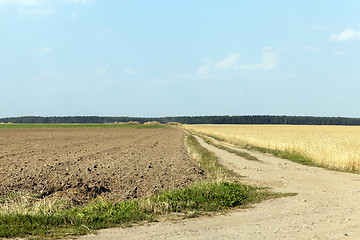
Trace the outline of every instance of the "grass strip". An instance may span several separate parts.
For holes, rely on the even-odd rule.
[[[270,154],[277,157],[290,160],[294,162],[300,163],[300,164],[304,165],[320,167],[324,167],[321,165],[316,163],[310,159],[305,157],[300,154],[295,152],[283,151],[270,149],[247,144],[247,145],[244,146],[244,148],[252,151],[258,151],[258,152]]]
[[[251,151],[255,151],[259,152],[273,155],[273,156],[285,159],[305,165],[311,166],[322,167],[326,167],[322,165],[318,164],[312,160],[296,152],[283,151],[276,149],[276,150],[257,146],[248,144],[239,144],[234,142],[230,142],[225,139],[218,136],[208,135],[210,134],[204,134],[206,137],[215,139],[215,140],[223,142],[227,142],[235,145],[240,147],[241,148],[246,149]],[[200,133],[195,133],[198,134]]]
[[[116,203],[116,202],[99,198],[88,204],[67,209],[60,204],[49,203],[53,207],[40,206],[37,211],[33,209],[26,213],[19,213],[15,211],[8,210],[0,213],[0,237],[11,238],[18,237],[51,238],[59,238],[86,234],[95,230],[103,228],[127,226],[135,223],[157,221],[165,216],[175,214],[184,218],[192,217],[212,212],[223,211],[235,207],[245,207],[252,203],[256,203],[266,199],[288,196],[292,196],[293,194],[272,193],[263,188],[259,188],[243,185],[236,181],[238,176],[232,172],[223,167],[218,163],[216,155],[210,152],[205,148],[201,146],[194,136],[187,135],[186,138],[186,144],[191,154],[195,156],[200,166],[210,172],[213,181],[201,182],[185,188],[168,190],[154,196],[143,199],[135,199]],[[16,194],[8,194],[1,199],[1,204],[5,204],[12,199],[16,198]]]
[[[77,235],[86,234],[94,230],[104,228],[124,226],[134,223],[145,221],[154,221],[160,216],[170,213],[182,213],[186,216],[196,216],[206,212],[220,211],[239,206],[244,207],[251,203],[259,202],[265,199],[285,196],[282,194],[274,193],[270,193],[266,191],[261,191],[257,188],[236,183],[222,182],[202,182],[188,188],[170,190],[149,198],[116,203],[112,201],[97,200],[87,205],[64,210],[59,210],[52,214],[0,214],[0,237],[20,237],[37,236],[38,238],[51,237],[64,237],[68,235]]]
[[[239,175],[221,165],[218,161],[217,157],[214,153],[209,151],[205,148],[201,146],[197,139],[193,135],[188,134],[185,139],[185,143],[187,147],[189,152],[198,163],[201,168],[207,170],[212,178],[216,181],[224,181],[233,180],[239,177]]]
[[[249,144],[239,144],[235,142],[230,142],[223,138],[216,136],[214,136],[207,134],[204,135],[219,141],[226,142],[236,145],[240,147],[251,151],[255,151],[267,154],[270,154],[276,157],[282,158],[285,159],[304,165],[308,166],[319,167],[334,171],[344,172],[355,173],[359,173],[359,171],[350,169],[343,169],[332,167],[322,164],[320,164],[313,160],[297,152],[293,151],[286,151],[261,147]]]
[[[134,129],[143,128],[166,128],[170,126],[164,125],[136,125],[116,124],[0,124],[0,129],[12,129],[33,128],[136,128]]]
[[[348,169],[342,169],[334,167],[332,167],[322,164],[320,164],[309,158],[302,155],[301,154],[294,151],[290,152],[291,151],[284,151],[265,148],[251,145],[248,144],[244,146],[244,148],[252,151],[256,151],[273,155],[273,156],[289,160],[303,165],[324,168],[333,171],[343,172],[354,173],[360,173],[358,170]]]
[[[252,161],[257,161],[262,162],[257,157],[253,156],[248,153],[238,150],[228,147],[225,146],[221,144],[217,143],[209,138],[210,137],[204,137],[200,136],[204,141],[210,145],[211,145],[218,148],[222,150],[224,150],[246,159]]]

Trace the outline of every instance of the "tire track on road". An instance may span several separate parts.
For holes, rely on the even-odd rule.
[[[245,177],[243,181],[254,185],[271,187],[272,190],[282,192],[297,192],[296,196],[270,200],[254,205],[253,208],[236,210],[225,215],[182,220],[175,222],[165,222],[123,229],[110,229],[99,231],[98,235],[90,235],[79,238],[88,240],[94,239],[191,239],[299,239],[360,239],[360,213],[359,209],[360,191],[360,176],[356,174],[330,171],[325,169],[301,165],[287,160],[274,157],[255,152],[250,153],[266,163],[245,160],[236,155],[207,144],[201,138],[197,137],[201,145],[214,152],[218,157],[220,162],[225,166]]]

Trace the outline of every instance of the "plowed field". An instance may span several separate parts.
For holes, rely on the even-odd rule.
[[[189,156],[184,145],[184,134],[181,130],[168,128],[162,129],[88,128],[77,128],[73,129],[0,129],[0,195],[15,191],[25,191],[32,192],[44,197],[57,197],[66,198],[76,203],[83,203],[99,195],[105,198],[111,198],[117,201],[148,196],[167,188],[184,186],[206,177],[206,173],[198,167],[194,160]]]

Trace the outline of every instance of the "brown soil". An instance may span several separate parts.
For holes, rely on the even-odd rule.
[[[184,133],[178,129],[162,129],[86,128],[76,129],[0,129],[0,195],[15,191],[29,191],[44,196],[67,198],[76,203],[83,203],[99,195],[106,198],[114,199],[118,201],[128,199],[148,196],[164,189],[184,186],[206,177],[206,175],[189,156],[184,145]]]
[[[295,196],[268,200],[256,205],[249,209],[240,209],[227,214],[208,218],[188,219],[175,222],[162,222],[154,224],[121,229],[117,228],[102,230],[95,234],[80,237],[79,240],[104,240],[127,239],[136,240],[145,239],[149,240],[166,239],[178,240],[183,239],[193,239],[197,240],[210,239],[263,239],[276,240],[281,239],[322,240],[337,239],[356,240],[360,239],[360,213],[359,209],[360,189],[360,176],[356,174],[329,171],[325,169],[300,165],[290,161],[254,152],[248,152],[262,161],[250,161],[225,151],[206,144],[203,140],[199,139],[200,143],[218,156],[223,165],[245,177],[242,181],[255,185],[270,187],[273,191],[299,193]]]

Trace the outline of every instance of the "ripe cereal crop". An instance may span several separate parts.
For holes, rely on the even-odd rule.
[[[317,165],[348,171],[360,171],[360,127],[356,126],[324,126],[302,125],[186,125],[185,128],[199,133],[219,138],[227,142],[246,148],[251,146],[264,148],[272,150],[299,154],[305,158],[309,159]]]

